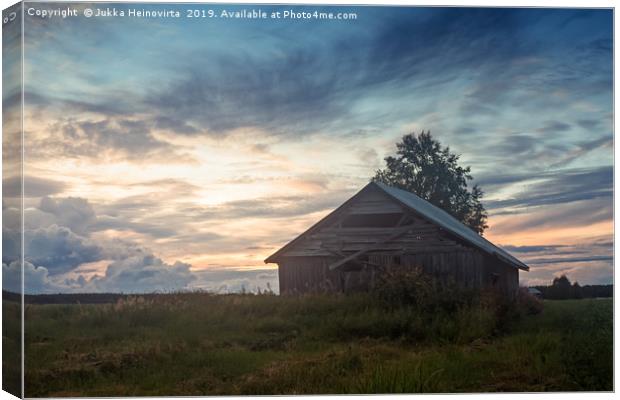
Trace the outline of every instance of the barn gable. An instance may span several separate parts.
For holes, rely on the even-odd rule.
[[[369,254],[382,253],[407,254],[459,252],[473,247],[511,267],[525,270],[529,269],[525,264],[485,239],[442,210],[411,193],[379,183],[371,182],[345,203],[291,242],[266,259],[265,263],[280,263],[283,259],[291,257],[321,257],[333,259],[327,264],[330,271],[367,261]]]

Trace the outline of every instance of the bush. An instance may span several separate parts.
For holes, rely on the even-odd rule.
[[[397,308],[411,306],[425,312],[444,312],[453,313],[464,307],[470,306],[478,300],[478,295],[475,291],[462,288],[454,282],[440,282],[420,268],[399,268],[385,271],[381,276],[379,282],[374,290],[374,294],[387,308]]]
[[[496,292],[475,290],[462,288],[454,282],[441,282],[418,268],[413,269],[399,268],[384,272],[372,294],[377,299],[380,306],[387,310],[386,316],[401,313],[409,318],[399,320],[406,322],[394,330],[410,340],[429,340],[453,343],[463,343],[490,336],[503,326],[504,322],[513,319],[509,303]],[[379,324],[384,332],[390,325],[384,321]]]
[[[397,308],[405,306],[412,306],[422,308],[427,305],[429,299],[435,296],[434,291],[434,283],[428,275],[423,272],[420,268],[400,268],[384,271],[380,276],[379,281],[374,290],[374,293],[382,303],[390,308]]]
[[[542,312],[544,307],[542,301],[538,298],[530,293],[526,287],[520,287],[517,293],[516,301],[516,305],[519,311],[524,314],[529,315],[533,315],[538,314]]]

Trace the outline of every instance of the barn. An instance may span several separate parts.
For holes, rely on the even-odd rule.
[[[517,292],[519,279],[519,270],[528,271],[528,266],[481,236],[444,211],[412,193],[380,183],[371,182],[351,198],[299,236],[267,258],[265,262],[278,264],[280,294],[316,292],[346,292],[372,289],[383,271],[398,268],[421,268],[441,281],[452,281],[467,288],[493,287],[510,296]]]

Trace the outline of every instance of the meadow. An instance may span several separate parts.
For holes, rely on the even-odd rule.
[[[612,299],[595,299],[544,301],[543,312],[533,313],[531,308],[498,306],[490,297],[482,296],[462,302],[436,300],[422,304],[406,302],[397,305],[368,294],[344,296],[313,295],[293,297],[245,294],[215,295],[203,293],[124,297],[112,304],[26,305],[25,379],[26,397],[168,395],[398,393],[491,392],[613,390]]]

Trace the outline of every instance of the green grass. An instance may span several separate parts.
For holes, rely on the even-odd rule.
[[[291,297],[240,295],[213,296],[195,293],[142,298],[106,305],[28,305],[26,311],[26,397],[168,395],[389,393],[524,391],[612,390],[612,300],[545,301],[544,311],[537,315],[527,315],[500,325],[491,310],[481,306],[464,307],[450,313],[423,314],[410,307],[382,308],[369,296],[334,297],[322,296]]]
[[[18,397],[21,397],[21,366],[22,362],[21,353],[21,305],[17,302],[3,300],[2,347],[2,389]]]

